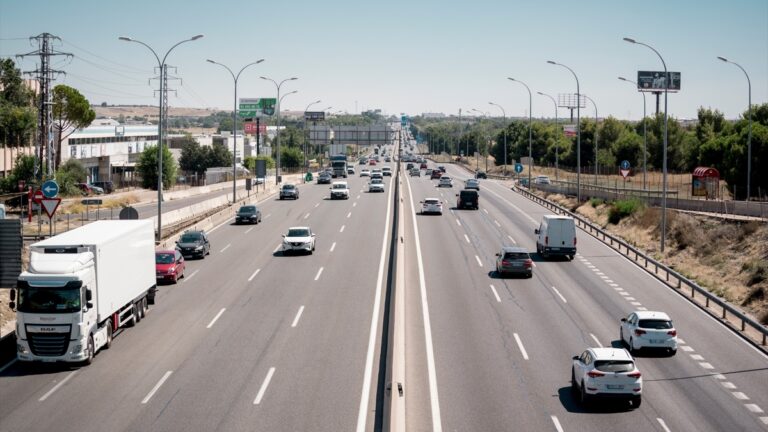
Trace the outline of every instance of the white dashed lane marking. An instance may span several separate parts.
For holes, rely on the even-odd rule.
[[[260,269],[257,269],[248,279],[249,282],[253,280],[260,271]]]
[[[501,302],[501,300],[494,285],[490,285],[490,287],[495,297],[497,302]]]
[[[467,243],[470,243],[470,241],[469,237],[465,234],[464,235],[465,239]]]
[[[479,257],[479,256],[476,255],[475,257],[479,266],[482,267],[483,267],[483,265]]]
[[[319,280],[320,277],[322,273],[324,268],[322,267],[321,266],[317,273],[314,279],[315,281]]]

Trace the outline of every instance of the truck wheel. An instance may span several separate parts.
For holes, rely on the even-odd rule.
[[[133,307],[134,325],[138,324],[141,320],[142,318],[141,305],[140,307],[141,301],[136,302]]]
[[[105,344],[103,348],[108,350],[111,346],[112,341],[113,337],[113,332],[112,325],[111,321],[108,321],[107,325],[106,334],[106,340]]]
[[[142,318],[146,317],[146,316],[148,312],[148,301],[146,297],[143,297],[141,301],[141,314]]]
[[[90,335],[88,340],[87,347],[88,355],[87,357],[83,362],[84,365],[89,365],[93,362],[94,354],[94,343],[92,335]]]

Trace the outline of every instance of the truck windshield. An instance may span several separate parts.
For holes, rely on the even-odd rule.
[[[26,287],[24,288],[19,288],[18,295],[19,300],[18,305],[18,311],[32,313],[69,313],[76,312],[81,310],[81,290],[77,288],[51,287]]]

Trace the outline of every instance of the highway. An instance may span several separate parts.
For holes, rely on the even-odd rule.
[[[372,329],[372,323],[379,323],[387,254],[384,243],[392,216],[390,178],[386,178],[386,194],[367,194],[366,179],[350,177],[351,199],[330,202],[328,185],[300,185],[301,197],[295,201],[278,201],[274,196],[259,204],[265,217],[260,225],[240,226],[226,223],[211,230],[212,254],[202,260],[189,260],[185,276],[177,285],[161,285],[156,305],[136,327],[118,335],[110,349],[99,353],[91,367],[70,369],[54,366],[25,370],[17,362],[0,373],[0,431],[150,431],[197,431],[354,430],[360,421],[367,430],[372,429],[378,359],[379,330]],[[317,233],[317,249],[313,255],[285,256],[276,250],[289,226],[309,226]]]
[[[575,260],[543,261],[536,254],[534,230],[546,210],[493,180],[481,180],[480,210],[454,210],[456,193],[470,173],[456,166],[447,166],[447,173],[459,181],[451,188],[435,188],[437,181],[422,177],[403,177],[406,214],[418,212],[418,202],[427,196],[445,199],[443,216],[403,215],[402,221],[416,220],[407,230],[406,338],[406,418],[408,430],[555,431],[619,430],[626,431],[737,431],[768,430],[768,358],[690,303],[584,232],[578,231],[578,254]],[[634,411],[619,403],[584,410],[570,394],[570,357],[581,354],[586,347],[618,346],[619,319],[639,308],[666,311],[673,319],[682,343],[675,357],[646,353],[635,356],[644,379],[643,404]],[[530,251],[535,264],[533,278],[498,278],[495,274],[495,254],[502,245],[521,245]]]
[[[405,298],[405,417],[408,431],[768,431],[768,357],[693,305],[590,236],[578,230],[578,256],[573,260],[542,261],[535,253],[534,229],[547,211],[494,180],[481,180],[480,210],[454,210],[456,196],[469,172],[449,164],[447,171],[455,180],[453,188],[435,188],[437,181],[400,174],[405,253],[403,294]],[[366,193],[367,179],[358,177],[361,165],[355,165],[358,174],[349,178],[350,200],[330,201],[328,185],[301,184],[299,201],[279,201],[273,195],[258,204],[264,214],[261,225],[233,225],[231,220],[211,230],[212,254],[201,260],[189,260],[185,276],[177,285],[161,285],[156,304],[138,325],[118,335],[110,349],[100,352],[91,366],[81,368],[50,365],[26,369],[16,362],[0,371],[0,431],[374,431],[384,295],[393,212],[393,178],[385,177],[385,194]],[[644,353],[635,356],[644,379],[643,405],[635,410],[616,403],[586,410],[570,395],[570,358],[591,346],[618,346],[619,319],[639,308],[666,311],[674,321],[682,344],[674,357]],[[521,245],[531,252],[535,265],[532,279],[496,277],[495,254],[502,245]],[[317,235],[317,249],[313,255],[285,256],[277,250],[289,226],[309,225]],[[442,216],[419,215],[419,200],[433,196],[445,201]]]

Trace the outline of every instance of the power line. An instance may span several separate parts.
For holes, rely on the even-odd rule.
[[[130,69],[139,72],[146,73],[146,70],[141,69],[114,61],[89,51],[83,48],[76,45],[69,40],[64,40],[64,42],[72,46],[78,50],[82,51],[94,57],[105,61],[121,67],[125,69]]]

